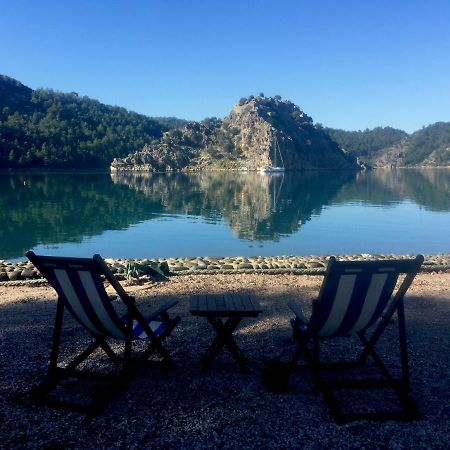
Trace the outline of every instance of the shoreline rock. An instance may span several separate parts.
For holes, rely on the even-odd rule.
[[[106,261],[115,275],[120,280],[132,279],[138,282],[153,282],[153,278],[145,269],[141,272],[135,270],[131,277],[128,271],[130,266],[158,265],[169,276],[181,275],[222,274],[257,273],[274,274],[287,273],[324,275],[329,255],[312,255],[304,256],[284,255],[282,256],[214,256],[169,258],[115,259],[107,258]],[[21,282],[36,282],[43,281],[38,271],[29,261],[13,262],[0,259],[0,285]],[[450,270],[450,253],[441,253],[434,255],[424,255],[425,259],[421,272],[444,271]],[[340,260],[367,260],[412,258],[416,255],[409,254],[404,255],[386,254],[374,255],[366,254],[359,254],[355,255],[334,255]]]

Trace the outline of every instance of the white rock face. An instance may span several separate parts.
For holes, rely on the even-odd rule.
[[[234,106],[230,114],[222,121],[215,119],[207,119],[200,123],[190,122],[182,130],[172,130],[164,134],[160,142],[154,142],[146,145],[142,151],[131,154],[128,157],[114,160],[111,166],[112,170],[168,171],[209,170],[256,170],[272,166],[282,167],[286,170],[317,169],[361,169],[354,158],[343,152],[335,142],[322,130],[314,126],[311,118],[292,102],[275,97],[271,98],[256,97]]]

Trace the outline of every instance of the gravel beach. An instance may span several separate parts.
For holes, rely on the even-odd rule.
[[[114,398],[99,417],[89,419],[80,414],[34,405],[30,398],[29,389],[44,377],[48,361],[56,303],[54,291],[47,285],[0,286],[0,448],[202,448],[387,448],[391,449],[424,448],[448,449],[450,444],[450,273],[419,273],[410,289],[405,302],[411,373],[411,390],[424,418],[413,423],[359,421],[338,427],[331,419],[323,399],[313,397],[309,375],[299,373],[291,376],[288,394],[278,395],[267,392],[261,377],[264,361],[269,358],[289,359],[293,350],[289,321],[292,316],[287,306],[288,301],[297,300],[307,312],[320,286],[322,276],[282,274],[277,275],[251,274],[179,275],[166,282],[126,286],[127,291],[134,294],[141,309],[148,312],[168,299],[175,298],[180,302],[173,310],[182,317],[181,323],[166,341],[166,346],[175,360],[175,367],[167,372],[158,368],[138,368],[128,388]],[[242,373],[227,351],[222,352],[207,373],[200,373],[199,357],[213,339],[213,332],[207,320],[189,315],[189,300],[193,294],[235,292],[257,295],[264,312],[256,319],[244,319],[236,333],[236,340],[249,361],[250,373]],[[65,315],[62,362],[90,340],[82,328]],[[391,326],[380,343],[379,349],[390,366],[398,367],[396,327]],[[323,346],[324,357],[357,351],[357,343],[345,339],[337,344]],[[390,394],[382,392],[372,401],[382,405],[390,402]],[[102,365],[104,357],[95,353],[95,364]]]

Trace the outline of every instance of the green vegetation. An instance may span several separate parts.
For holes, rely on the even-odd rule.
[[[450,122],[438,122],[434,124],[417,131],[408,137],[407,150],[404,155],[403,162],[406,165],[420,165],[425,161],[434,165],[450,165]]]
[[[187,120],[174,117],[151,117],[151,119],[157,122],[165,128],[165,129],[170,130],[174,129],[183,128],[188,122]]]
[[[23,256],[26,251],[38,244],[50,245],[62,242],[81,242],[83,237],[99,235],[106,230],[118,230],[125,229],[131,224],[152,218],[152,214],[163,209],[162,205],[154,204],[140,192],[129,191],[128,187],[112,184],[110,174],[65,173],[61,171],[50,174],[30,173],[24,172],[20,175],[0,175],[0,208],[2,212],[0,220],[0,257],[8,259]]]
[[[352,155],[366,159],[371,157],[376,153],[383,149],[399,143],[399,142],[408,135],[405,131],[388,127],[378,127],[371,130],[367,129],[363,131],[350,131],[328,128],[322,128],[326,133],[344,149]]]
[[[113,160],[140,152],[143,156],[151,149],[150,159],[142,162],[158,170],[175,170],[188,166],[193,158],[199,156],[201,150],[206,149],[206,156],[212,160],[233,162],[242,157],[242,152],[235,148],[235,137],[241,124],[235,123],[229,127],[215,116],[196,123],[173,117],[146,117],[119,107],[105,105],[87,97],[81,97],[75,92],[66,94],[44,89],[34,90],[9,77],[0,75],[0,168],[108,168]],[[267,97],[261,92],[256,96],[243,97],[239,101],[240,106],[252,100],[258,105],[258,114],[273,126],[289,133],[297,149],[302,149],[301,156],[304,162],[313,156],[317,156],[332,144],[337,149],[336,143],[350,155],[357,157],[374,166],[450,166],[450,123],[438,122],[409,135],[404,131],[389,127],[352,131],[324,128],[319,123],[314,127],[311,118],[289,101],[282,101],[281,96]]]
[[[66,94],[48,90],[33,90],[8,77],[0,76],[0,167],[59,167],[91,168],[108,167],[114,157],[120,157],[141,149],[148,142],[161,137],[164,127],[159,123],[145,116],[130,112],[123,108],[106,105],[86,97],[80,97],[75,93]]]
[[[325,132],[343,148],[350,153],[375,166],[450,166],[450,122],[438,122],[432,125],[423,128],[409,135],[404,131],[388,127],[383,128],[379,127],[372,130],[356,131],[347,131],[336,129],[324,128]]]
[[[423,169],[383,170],[361,172],[345,171],[322,172],[306,171],[302,173],[286,172],[284,176],[264,177],[256,173],[229,172],[183,173],[171,174],[123,172],[110,174],[76,173],[30,171],[0,176],[0,258],[8,259],[20,257],[29,249],[39,244],[46,245],[49,253],[53,244],[68,242],[81,242],[83,238],[99,235],[108,230],[123,230],[133,224],[175,216],[201,217],[210,224],[225,222],[231,227],[236,236],[251,241],[275,240],[295,232],[327,205],[343,205],[356,202],[392,208],[405,197],[431,211],[450,211],[450,175],[449,170]],[[152,252],[153,237],[142,244]]]

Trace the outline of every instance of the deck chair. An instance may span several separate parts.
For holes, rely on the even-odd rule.
[[[312,373],[313,383],[313,391],[317,396],[321,391],[334,419],[338,424],[360,419],[383,420],[393,419],[414,420],[420,418],[417,406],[409,394],[410,385],[403,299],[424,259],[420,254],[414,259],[367,261],[337,261],[335,257],[330,258],[318,298],[313,302],[311,315],[308,321],[297,303],[290,301],[288,305],[295,315],[291,322],[297,346],[289,366],[291,372],[299,368],[307,369]],[[342,389],[364,389],[393,387],[402,407],[400,411],[360,413],[350,412],[344,414],[335,395],[336,391]],[[357,359],[352,361],[321,363],[319,357],[319,344],[321,340],[347,336],[357,336],[362,343],[362,350]],[[375,347],[387,325],[392,323],[395,312],[397,316],[401,367],[401,376],[394,377],[383,362]],[[369,377],[354,379],[355,371],[351,370],[364,366],[370,355],[383,376],[373,380],[372,372]],[[400,285],[396,288],[398,279],[401,274],[405,275]],[[298,364],[301,358],[305,358],[306,364]],[[329,379],[330,375],[339,376],[339,379]],[[324,376],[328,370],[335,373],[328,373],[328,380]]]
[[[135,363],[139,361],[147,361],[148,357],[155,352],[159,353],[161,363],[168,367],[172,361],[162,342],[180,321],[180,317],[170,318],[167,311],[179,302],[175,300],[168,302],[149,315],[144,317],[135,305],[134,298],[127,294],[99,254],[89,258],[80,258],[40,256],[30,251],[25,254],[57,292],[58,296],[52,346],[47,376],[44,382],[32,390],[33,398],[47,405],[63,407],[93,415],[99,414],[113,395],[126,387]],[[66,309],[78,323],[82,325],[93,340],[83,351],[76,356],[64,367],[60,367],[58,361],[63,321],[63,314]],[[65,378],[83,378],[105,382],[108,388],[101,390],[102,395],[95,395],[87,405],[55,399],[50,394]],[[78,368],[96,349],[102,349],[118,369],[112,374]],[[145,340],[149,343],[137,358],[132,354],[132,342]],[[115,353],[108,343],[108,339],[124,341],[124,349],[122,354]],[[115,300],[108,296],[104,286],[104,279],[108,281],[118,294]],[[122,315],[118,311],[118,303],[122,301]]]

